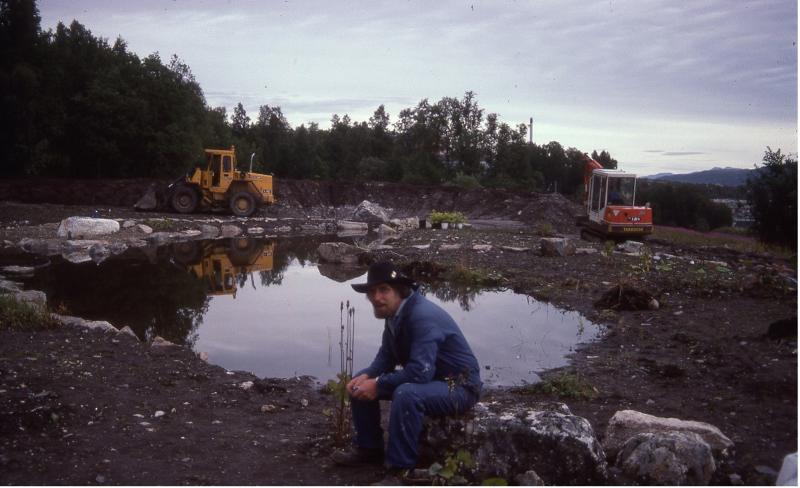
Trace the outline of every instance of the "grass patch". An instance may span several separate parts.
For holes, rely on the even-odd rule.
[[[462,265],[457,265],[446,271],[442,276],[445,280],[461,286],[481,287],[486,286],[496,286],[499,282],[499,277],[492,273],[479,269],[472,269]]]
[[[172,228],[172,224],[169,220],[165,219],[148,219],[141,222],[151,228],[155,231],[161,231],[168,230]]]
[[[536,234],[542,237],[552,237],[556,235],[553,227],[551,223],[547,222],[541,222],[537,224],[535,231]]]
[[[598,393],[597,389],[576,373],[569,372],[565,372],[554,378],[547,379],[535,384],[520,389],[519,393],[552,395],[562,398],[584,400],[594,398]]]
[[[52,318],[48,312],[30,304],[18,301],[10,295],[0,295],[0,330],[34,330],[54,328],[58,326],[58,322]]]
[[[726,228],[719,231],[701,232],[688,229],[674,227],[654,226],[652,237],[671,242],[678,245],[724,247],[743,252],[763,254],[770,254],[782,258],[791,259],[796,255],[796,251],[782,247],[763,243],[754,238]]]

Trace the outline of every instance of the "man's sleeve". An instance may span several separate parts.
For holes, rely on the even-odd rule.
[[[435,366],[439,345],[444,340],[444,336],[439,329],[431,324],[423,324],[413,329],[409,361],[401,370],[381,375],[377,383],[379,395],[390,396],[397,387],[404,383],[426,383],[431,381],[435,374]]]
[[[394,370],[398,362],[394,356],[392,349],[389,343],[390,339],[388,331],[384,330],[382,338],[382,343],[375,358],[369,366],[356,373],[354,376],[358,376],[362,374],[367,374],[369,378],[374,378],[384,373],[390,372]]]

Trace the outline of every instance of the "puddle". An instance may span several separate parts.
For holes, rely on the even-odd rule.
[[[131,327],[141,339],[159,336],[208,354],[208,361],[232,370],[246,370],[262,377],[316,376],[321,382],[336,376],[340,367],[340,303],[349,301],[355,308],[354,366],[357,371],[372,360],[380,341],[384,321],[375,319],[364,296],[353,291],[349,284],[366,281],[366,268],[349,269],[312,262],[317,246],[331,237],[269,240],[235,239],[176,244],[163,247],[147,255],[135,249],[96,265],[92,263],[72,264],[59,257],[51,258],[51,266],[39,269],[33,278],[25,279],[26,287],[46,291],[49,303],[64,313]],[[424,291],[427,297],[447,310],[459,324],[481,364],[483,381],[490,386],[516,385],[539,381],[536,372],[568,364],[566,357],[578,343],[595,339],[599,329],[576,312],[565,311],[508,290],[471,290],[440,284]]]

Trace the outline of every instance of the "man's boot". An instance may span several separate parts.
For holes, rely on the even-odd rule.
[[[347,466],[354,467],[370,465],[383,465],[384,454],[382,449],[368,449],[355,446],[351,446],[345,449],[336,451],[332,454],[331,458],[335,464],[342,466]]]

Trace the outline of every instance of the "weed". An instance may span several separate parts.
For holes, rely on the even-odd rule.
[[[47,311],[36,307],[30,304],[18,301],[14,298],[8,295],[0,295],[0,329],[19,330],[28,330],[47,329],[56,327],[60,324],[49,315]]]
[[[554,395],[562,398],[579,399],[593,399],[598,393],[597,389],[590,384],[576,373],[564,372],[555,378],[545,380],[525,388],[530,393],[540,393],[550,395]]]
[[[343,445],[348,440],[350,433],[350,403],[349,396],[345,387],[352,377],[353,371],[355,315],[355,308],[351,307],[348,299],[345,309],[345,302],[340,302],[340,370],[336,379],[329,380],[326,386],[328,391],[333,394],[335,403],[334,409],[330,415],[333,419],[335,432],[334,440],[337,445]]]
[[[435,224],[445,222],[457,224],[466,222],[466,217],[462,213],[458,212],[440,212],[433,210],[428,216],[428,221]]]
[[[499,281],[499,277],[493,273],[478,269],[470,268],[459,263],[447,271],[443,276],[445,280],[458,284],[460,286],[470,286],[474,287],[489,286],[493,286],[497,285]]]
[[[537,226],[535,232],[538,235],[542,237],[550,237],[555,235],[553,227],[549,222],[540,222]]]
[[[449,454],[445,459],[443,465],[437,462],[432,464],[429,468],[429,474],[436,477],[440,484],[446,484],[465,485],[467,480],[463,477],[466,470],[475,466],[472,456],[466,449],[459,449],[457,452]]]
[[[168,230],[172,228],[172,224],[169,220],[165,219],[146,219],[143,223],[155,231],[161,231]]]

